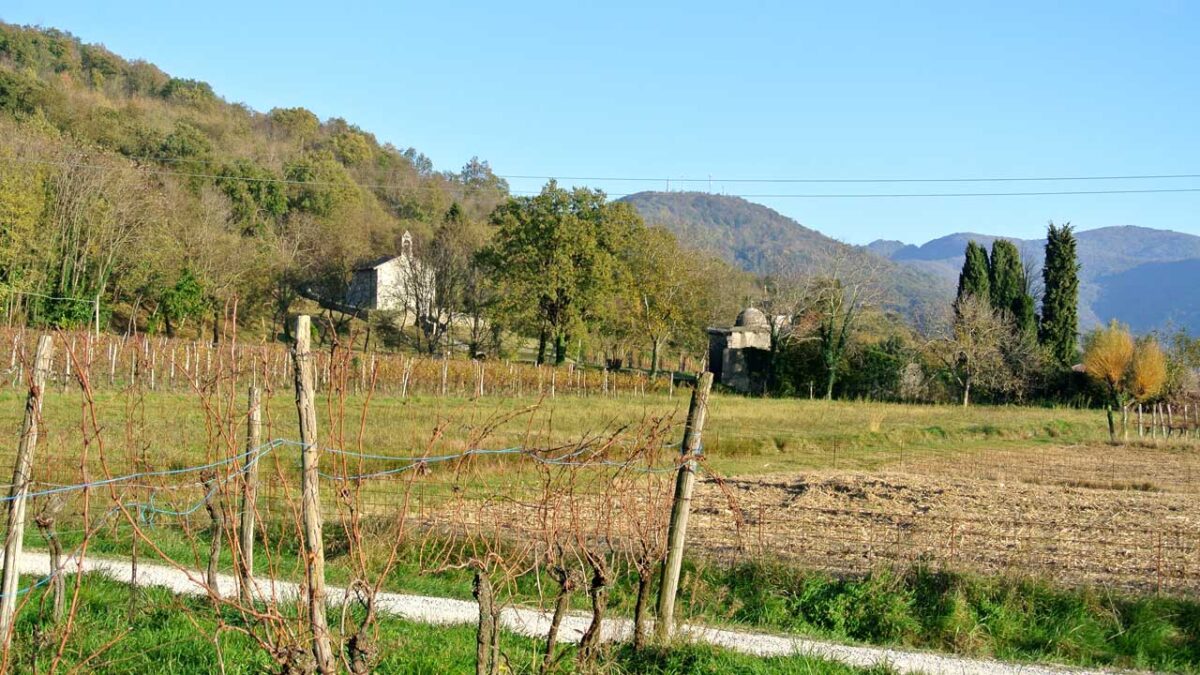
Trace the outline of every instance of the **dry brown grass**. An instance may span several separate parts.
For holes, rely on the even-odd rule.
[[[746,524],[739,532],[725,493],[713,480],[701,485],[696,505],[693,545],[713,556],[767,556],[842,573],[862,573],[884,564],[904,566],[920,563],[988,574],[1034,575],[1070,585],[1101,585],[1143,591],[1195,592],[1200,589],[1200,507],[1190,475],[1197,461],[1197,451],[1179,448],[1151,449],[1106,446],[981,452],[943,460],[897,463],[872,473],[824,470],[727,480]]]

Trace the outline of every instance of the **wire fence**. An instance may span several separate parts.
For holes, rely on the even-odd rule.
[[[635,398],[651,395],[674,395],[687,378],[671,371],[653,375],[639,371],[618,371],[569,363],[559,367],[507,360],[475,360],[356,350],[346,364],[335,366],[337,346],[313,353],[317,387],[327,388],[336,368],[345,368],[345,384],[353,394],[372,393],[399,396],[507,397],[576,396]],[[65,388],[74,382],[73,368],[85,367],[94,388],[120,389],[137,386],[151,392],[191,391],[232,369],[264,386],[286,389],[291,386],[294,366],[290,349],[279,343],[247,343],[228,338],[222,343],[141,335],[131,336],[104,335],[97,338],[88,332],[73,331],[60,333],[65,349],[56,351],[50,379]],[[21,389],[38,333],[24,328],[0,328],[0,381],[15,389]]]
[[[24,494],[29,546],[58,552],[44,573],[28,579],[8,595],[22,600],[80,570],[83,556],[152,559],[206,576],[229,571],[246,580],[310,582],[307,509],[316,506],[324,527],[322,550],[332,576],[375,592],[408,589],[413,577],[472,568],[513,601],[557,606],[542,578],[559,579],[559,589],[584,589],[630,575],[645,583],[665,560],[677,478],[688,464],[678,450],[686,425],[674,407],[657,413],[641,407],[622,420],[597,420],[592,431],[564,437],[539,421],[556,413],[546,387],[539,404],[464,419],[441,415],[423,437],[370,433],[375,397],[447,392],[451,362],[381,355],[363,376],[363,353],[339,348],[312,357],[313,375],[321,391],[319,443],[297,440],[295,418],[271,410],[272,386],[287,391],[297,378],[296,360],[267,346],[161,344],[183,357],[175,376],[145,366],[156,358],[146,345],[61,332],[46,394],[56,397],[38,421],[45,433]],[[1029,576],[1065,585],[1177,594],[1200,592],[1200,514],[1191,473],[1197,453],[1189,446],[1110,448],[1105,456],[1090,456],[1070,447],[921,453],[902,447],[865,455],[797,443],[794,453],[812,453],[814,470],[780,476],[724,477],[702,461],[702,478],[692,503],[687,556],[712,566],[777,563],[844,576],[919,566],[992,575]],[[784,442],[804,436],[798,428],[727,429],[717,418],[703,441],[708,456],[732,455],[742,442]],[[283,602],[260,589],[249,599],[214,596],[213,603],[236,609],[259,630],[295,633],[296,612],[263,618],[262,602]],[[562,395],[594,396],[596,372],[576,371],[549,382]],[[555,370],[513,365],[513,379],[484,385],[484,396],[530,385],[531,378]],[[24,336],[11,341],[14,367],[27,378],[34,363]],[[385,359],[404,375],[382,386]],[[417,362],[431,370],[432,384],[416,385]],[[610,395],[641,395],[629,379]],[[313,491],[307,483],[306,454],[315,457]],[[246,389],[264,390],[258,416]],[[170,393],[171,408],[156,408],[157,392]],[[11,465],[17,456],[5,445],[0,462]],[[533,575],[540,595],[529,597],[526,581]],[[460,385],[478,397],[478,380]]]

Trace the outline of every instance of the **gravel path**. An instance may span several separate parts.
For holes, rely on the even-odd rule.
[[[805,655],[862,667],[884,664],[901,673],[925,673],[929,675],[1043,675],[1070,673],[1101,673],[1105,671],[1013,664],[943,655],[927,652],[874,647],[852,646],[812,639],[718,629],[686,624],[679,632],[689,639],[756,656]],[[380,610],[412,621],[434,624],[465,624],[477,621],[477,605],[470,601],[384,592],[379,599]],[[164,587],[182,595],[208,595],[202,572],[142,562],[138,567],[139,584]],[[536,609],[509,608],[501,615],[504,626],[513,632],[533,637],[544,637],[549,624],[549,614]],[[99,573],[124,583],[130,583],[131,569],[128,561],[87,558],[83,566],[85,572]],[[21,563],[21,574],[44,576],[50,563],[45,552],[24,552]],[[579,641],[590,620],[582,614],[564,618],[559,639],[570,642]],[[257,590],[265,596],[284,598],[295,597],[300,590],[294,582],[263,583]],[[605,639],[622,639],[630,634],[632,626],[630,620],[614,618],[605,622]],[[221,574],[218,578],[220,593],[233,595],[237,591],[234,576]],[[340,603],[345,589],[328,587],[327,592],[331,603]],[[66,566],[68,572],[74,571],[76,564],[72,559]]]

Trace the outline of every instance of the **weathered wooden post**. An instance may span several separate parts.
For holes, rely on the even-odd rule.
[[[53,343],[51,336],[44,335],[39,338],[26,405],[24,419],[13,474],[9,504],[2,576],[0,584],[0,643],[5,651],[9,650],[13,630],[18,589],[20,557],[22,553],[26,506],[30,483],[34,452],[37,444],[44,388],[51,366]]]
[[[299,315],[296,320],[294,353],[296,402],[298,412],[302,450],[302,520],[304,531],[309,620],[313,638],[313,651],[318,671],[323,674],[335,672],[335,664],[326,616],[323,542],[318,465],[320,449],[318,445],[313,356],[311,349],[311,321],[309,315]]]
[[[62,383],[64,388],[71,378],[72,372],[72,361],[71,354],[75,354],[75,336],[72,334],[69,346],[69,352],[67,356],[64,360],[63,369],[63,379]]]
[[[251,602],[254,578],[254,558],[255,524],[259,470],[258,466],[259,450],[261,443],[261,415],[260,392],[257,386],[251,385],[248,391],[248,410],[246,455],[244,460],[242,507],[240,519],[240,538],[241,564],[240,587],[241,598],[245,602]]]
[[[712,383],[712,373],[704,372],[697,380],[691,399],[681,450],[682,461],[678,472],[667,537],[667,556],[663,567],[659,593],[656,626],[656,634],[661,643],[670,639],[674,623],[674,608],[683,558],[690,505],[695,480],[696,460],[701,451],[702,434],[707,412],[708,398]]]

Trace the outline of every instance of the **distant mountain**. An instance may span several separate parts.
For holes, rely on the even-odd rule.
[[[870,256],[877,262],[886,294],[886,306],[920,321],[945,308],[950,300],[969,240],[988,246],[1000,236],[972,232],[956,233],[918,245],[892,240],[878,240],[864,247],[850,247],[769,208],[738,197],[692,192],[641,192],[621,199],[634,205],[648,223],[663,225],[675,233],[686,245],[711,252],[748,271],[761,275],[792,268],[820,270],[836,255]],[[1200,237],[1172,231],[1132,226],[1116,226],[1076,232],[1081,265],[1080,318],[1083,331],[1115,317],[1140,332],[1175,326],[1200,334],[1200,257]],[[1040,282],[1044,240],[1013,240]]]
[[[1087,329],[1114,318],[1131,325],[1134,330],[1141,332],[1171,326],[1184,327],[1200,333],[1200,295],[1193,291],[1200,283],[1200,237],[1172,231],[1132,226],[1116,226],[1076,232],[1081,269],[1080,310],[1081,328]],[[962,264],[964,247],[971,240],[989,246],[998,236],[972,233],[956,233],[916,246],[880,239],[866,248],[916,270],[954,282]],[[1011,239],[1040,272],[1044,241]]]
[[[871,262],[879,268],[879,276],[885,291],[885,306],[920,321],[943,308],[952,296],[953,286],[942,277],[891,260],[875,251],[842,243],[805,226],[765,206],[737,197],[695,192],[643,192],[621,198],[634,206],[648,223],[666,226],[687,245],[716,254],[745,270],[758,274],[768,274],[791,269],[819,270],[838,255],[869,257]]]
[[[1200,280],[1200,259],[1194,258],[1180,261],[1145,263],[1118,273],[1098,278],[1096,285],[1098,289],[1092,306],[1098,317],[1116,317],[1138,330],[1169,326],[1185,327],[1194,334],[1200,331],[1200,302],[1195,298],[1197,285]]]
[[[884,240],[880,239],[873,242],[866,247],[868,251],[876,255],[887,258],[891,258],[903,249],[908,248],[915,248],[898,240]]]

